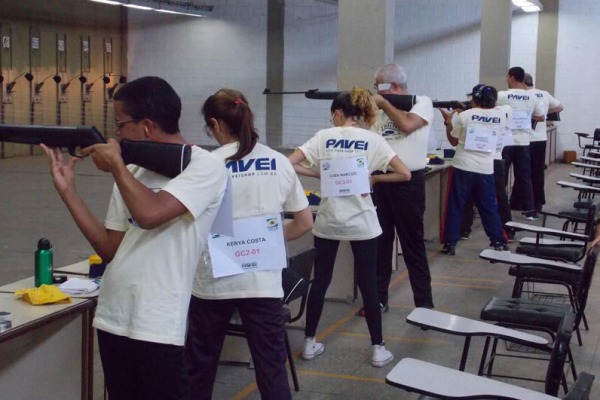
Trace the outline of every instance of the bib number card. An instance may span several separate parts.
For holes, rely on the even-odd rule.
[[[320,162],[321,182],[321,193],[322,197],[337,197],[370,193],[371,189],[370,187],[369,172],[367,166],[367,160],[365,156],[357,156],[359,157],[345,158],[325,159]]]
[[[530,111],[520,110],[513,110],[512,117],[512,122],[511,127],[514,131],[516,129],[523,130],[527,130],[532,128],[531,119],[531,115],[532,115]]]
[[[496,152],[498,137],[497,133],[493,130],[479,125],[468,125],[465,142],[465,149],[474,151],[490,153]]]
[[[216,278],[249,272],[284,268],[287,262],[281,214],[271,214],[234,220],[234,227],[235,237],[216,234],[209,235],[208,243],[214,277]]]

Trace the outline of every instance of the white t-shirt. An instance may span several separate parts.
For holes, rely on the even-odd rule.
[[[528,92],[532,93],[542,102],[544,114],[545,115],[547,114],[549,109],[556,107],[560,105],[560,101],[559,101],[546,91],[539,89],[533,88],[528,90]],[[538,122],[534,130],[534,134],[530,141],[547,141],[547,127],[545,122]]]
[[[417,115],[428,123],[411,134],[407,134],[401,131],[382,109],[378,110],[377,115],[376,123],[371,129],[375,132],[383,136],[399,158],[403,161],[410,171],[417,171],[426,167],[428,162],[427,158],[429,134],[434,114],[432,102],[430,98],[425,96],[416,96],[416,103],[409,112]]]
[[[116,231],[126,232],[114,258],[107,267],[104,275],[93,325],[97,328],[113,334],[139,340],[180,346],[184,344],[188,308],[194,273],[204,244],[221,202],[227,181],[227,172],[220,160],[205,150],[194,146],[190,163],[180,175],[171,179],[137,166],[128,167],[136,179],[155,192],[162,190],[171,194],[187,208],[188,212],[154,229],[141,229],[135,222],[126,207],[118,188],[114,186],[105,222],[105,228]]]
[[[528,113],[530,118],[533,116],[545,116],[541,101],[534,95],[527,90],[521,89],[510,89],[506,91],[499,91],[498,96],[497,105],[510,105],[513,110],[513,118],[524,112]],[[514,145],[519,146],[525,146],[529,144],[533,135],[533,129],[513,129],[512,132]]]
[[[456,147],[456,152],[452,162],[454,167],[466,171],[483,174],[493,174],[493,162],[496,152],[496,146],[493,146],[493,151],[488,152],[465,149],[465,144],[468,128],[479,130],[479,134],[485,136],[493,131],[497,136],[494,142],[500,139],[509,124],[509,107],[502,106],[490,109],[473,108],[460,113],[453,124],[452,136],[458,139],[458,143]],[[474,134],[473,131],[468,134]]]
[[[384,138],[371,131],[356,127],[333,127],[316,132],[314,137],[299,147],[306,158],[304,165],[310,168],[319,168],[322,159],[346,158],[366,155],[369,172],[380,170],[386,170],[391,160],[396,154],[387,143]],[[371,196],[351,195],[349,196],[323,198],[319,206],[313,230],[314,235],[322,238],[338,240],[366,240],[379,236],[382,232]]]
[[[283,211],[294,212],[300,211],[308,207],[308,201],[297,175],[288,158],[264,145],[257,143],[252,151],[240,161],[225,161],[232,181],[233,219],[279,213]],[[200,298],[209,299],[253,298],[259,297],[282,298],[283,294],[281,278],[281,269],[248,272],[236,275],[214,278],[208,246],[205,246],[197,269],[193,287],[193,295]],[[223,162],[226,158],[235,154],[239,147],[239,141],[217,148],[213,153]],[[282,270],[287,265],[281,265]]]

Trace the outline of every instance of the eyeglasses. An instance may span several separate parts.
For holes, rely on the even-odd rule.
[[[135,123],[139,122],[139,120],[135,119],[131,119],[123,121],[119,121],[115,119],[114,122],[118,130],[128,123],[134,122]]]
[[[393,83],[375,83],[374,85],[374,89],[378,91],[381,91],[388,90],[391,88],[392,84]]]

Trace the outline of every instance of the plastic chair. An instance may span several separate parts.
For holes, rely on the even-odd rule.
[[[555,339],[559,331],[562,322],[566,315],[574,313],[574,324],[572,328],[576,331],[581,344],[581,338],[579,327],[586,305],[599,250],[595,248],[588,254],[583,265],[577,290],[575,303],[573,307],[566,304],[551,304],[523,298],[501,298],[493,297],[483,308],[480,315],[481,320],[494,322],[502,326],[514,328],[545,332]],[[570,348],[568,352],[573,378],[577,379],[577,374]],[[495,354],[497,341],[495,339],[492,350],[492,358]],[[488,374],[492,374],[493,358],[488,367]]]
[[[574,314],[570,313],[565,316],[558,331],[546,372],[545,383],[545,394],[497,381],[419,360],[407,358],[400,361],[386,376],[386,383],[392,386],[431,397],[421,397],[421,399],[484,399],[545,400],[556,399],[563,375],[562,370],[567,357],[567,351],[572,332]],[[588,400],[594,376],[586,373],[581,373],[579,377],[571,389],[563,399],[568,400]]]

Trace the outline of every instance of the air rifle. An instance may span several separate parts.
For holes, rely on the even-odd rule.
[[[76,148],[82,148],[99,143],[107,143],[95,126],[53,126],[31,125],[14,125],[0,124],[0,142],[6,142],[35,145],[44,144],[50,147],[67,148],[71,156],[82,157],[76,153]],[[134,164],[170,178],[176,177],[187,167],[191,158],[191,146],[186,145],[145,141],[136,141],[120,140],[121,156],[126,164]]]
[[[304,94],[306,98],[312,99],[329,100],[335,99],[341,92],[339,91],[321,91],[318,89],[311,89],[305,92],[273,92],[269,89],[265,89],[262,93],[266,95],[281,94]],[[383,97],[392,104],[395,108],[409,112],[416,103],[416,95],[381,94]],[[470,101],[461,102],[455,100],[453,101],[433,101],[433,107],[436,108],[459,109],[465,110],[471,108]]]

